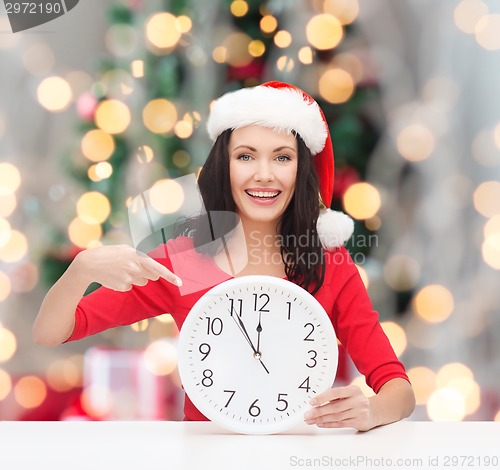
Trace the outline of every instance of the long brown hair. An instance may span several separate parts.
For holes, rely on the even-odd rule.
[[[322,285],[324,278],[324,254],[316,229],[316,224],[319,213],[319,184],[311,153],[299,135],[295,134],[298,146],[298,160],[297,175],[294,194],[279,223],[277,229],[281,241],[280,250],[286,273],[288,279],[314,294]],[[197,252],[213,255],[222,248],[222,238],[234,229],[238,221],[235,203],[231,193],[228,145],[232,130],[228,129],[219,135],[212,148],[198,178],[198,184],[207,213],[180,226],[180,231],[185,233],[187,227],[194,241]]]

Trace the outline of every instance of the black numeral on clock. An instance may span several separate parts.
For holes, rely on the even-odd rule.
[[[313,333],[315,328],[313,324],[311,323],[306,323],[304,326],[304,328],[308,328],[309,326],[310,330],[309,333],[307,335],[304,339],[304,341],[314,341],[314,338],[310,338],[310,337]]]
[[[288,310],[288,314],[287,319],[290,320],[291,318],[291,310],[292,304],[291,302],[287,302]]]
[[[208,335],[212,334],[216,336],[220,335],[223,329],[223,323],[221,319],[222,318],[217,317],[213,319],[210,318],[212,317],[206,317],[207,321],[207,335]]]
[[[231,394],[228,400],[225,405],[225,407],[229,407],[228,406],[232,399],[236,391],[234,390],[224,390],[225,393],[229,393]]]
[[[287,397],[287,394],[280,394],[282,393],[278,394],[278,400],[276,400],[280,403],[282,403],[282,408],[276,407],[276,410],[281,412],[286,410],[288,407],[288,402],[282,397]]]
[[[210,345],[206,343],[202,343],[199,347],[199,352],[203,355],[204,355],[201,360],[201,361],[205,360],[208,355],[210,354],[211,350],[211,349]]]
[[[316,356],[317,358],[317,353],[315,350],[311,350],[307,352],[313,356],[309,358],[312,362],[312,364],[306,363],[306,366],[309,368],[313,368],[317,365]]]
[[[201,382],[203,386],[207,387],[211,387],[213,385],[213,381],[212,377],[213,375],[213,371],[209,369],[205,369],[203,372],[203,375],[204,377]]]
[[[253,294],[254,298],[254,311],[257,312],[269,312],[269,311],[266,307],[270,300],[269,295],[264,293],[263,293],[259,295],[257,294]],[[262,300],[263,304],[262,303],[259,309],[258,306],[258,300]]]
[[[309,392],[310,388],[309,382],[310,378],[308,377],[307,377],[298,388],[306,390],[306,392]]]
[[[258,400],[257,398],[250,406],[248,411],[249,413],[252,417],[256,417],[260,415],[261,411],[261,410],[256,404]]]
[[[239,304],[237,308],[235,308],[235,299],[231,298],[229,298],[230,304],[230,312],[232,317],[233,315],[233,313],[237,313],[241,319],[242,315],[242,304],[243,300],[241,299],[236,299],[238,303]]]

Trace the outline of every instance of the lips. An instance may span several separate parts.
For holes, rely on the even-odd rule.
[[[266,190],[261,189],[257,190],[245,190],[246,193],[251,197],[256,199],[265,200],[271,200],[276,198],[281,192],[282,191],[274,190]]]

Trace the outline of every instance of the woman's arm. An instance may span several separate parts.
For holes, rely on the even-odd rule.
[[[126,245],[100,247],[84,251],[78,254],[66,271],[50,290],[45,297],[33,326],[32,338],[37,344],[51,346],[61,344],[69,338],[75,326],[75,311],[87,288],[93,282],[97,282],[103,286],[116,291],[129,291],[133,285],[142,286],[146,285],[149,280],[157,280],[161,277],[175,285],[182,285],[180,279],[163,265],[145,255]]]
[[[388,424],[406,418],[413,412],[415,405],[415,398],[413,390],[409,382],[401,378],[395,378],[384,384],[376,395],[368,398],[362,392],[360,388],[354,385],[343,387],[332,388],[314,398],[310,403],[315,407],[305,415],[306,424],[315,424],[321,427],[336,428],[351,427],[363,432],[381,425]]]
[[[65,272],[46,294],[34,323],[32,331],[32,336],[35,343],[47,346],[54,346],[63,343],[71,334],[73,330],[75,322],[74,312],[78,303],[83,296],[87,288],[91,281],[84,275],[80,266],[82,251],[77,256]]]

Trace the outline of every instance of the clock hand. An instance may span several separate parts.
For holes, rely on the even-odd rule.
[[[252,341],[251,341],[247,331],[241,319],[238,315],[236,315],[239,323],[241,327],[241,331],[243,332],[252,348],[254,352],[254,357],[258,359],[265,370],[269,375],[270,373],[269,371],[263,362],[262,360],[260,351],[254,347]]]
[[[261,312],[259,312],[259,322],[257,326],[256,330],[258,334],[257,339],[257,351],[260,352],[260,335],[262,331],[261,320]]]
[[[261,358],[261,354],[255,347],[252,342],[244,324],[239,315],[236,313],[233,315],[230,310],[231,317],[233,318],[246,339],[254,352],[254,357],[258,359],[263,367],[269,375],[269,371],[263,362]]]
[[[260,342],[260,335],[262,331],[261,320],[261,312],[259,312],[259,323],[256,330],[257,330],[258,335],[257,342],[257,354],[259,359],[264,368],[267,372],[269,375],[269,372],[265,365],[263,363],[261,359]]]
[[[235,321],[240,330],[243,334],[249,344],[254,352],[255,353],[257,352],[249,336],[243,323],[238,314],[233,315],[232,313],[231,316]]]
[[[270,374],[269,370],[267,368],[263,362],[261,358],[262,357],[258,357],[259,360],[261,364],[267,373]]]

